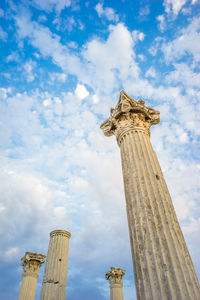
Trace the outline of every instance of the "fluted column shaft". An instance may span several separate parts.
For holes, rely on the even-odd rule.
[[[69,239],[71,235],[68,231],[62,230],[55,230],[50,233],[50,240],[46,264],[41,293],[40,300],[65,300],[66,298],[67,271],[68,257]]]
[[[161,299],[165,300],[172,299],[182,300],[195,299],[199,299],[199,285],[190,256],[181,231],[166,184],[155,153],[150,142],[149,135],[142,129],[127,131],[121,138],[120,145],[127,209],[129,227],[135,275],[136,284],[138,299]]]
[[[157,158],[150,141],[150,126],[157,124],[159,121],[159,112],[145,105],[143,100],[136,101],[128,96],[124,91],[122,91],[117,105],[115,109],[111,109],[111,116],[100,126],[106,136],[115,135],[121,152],[122,167],[124,183],[129,230],[131,244],[137,294],[137,298],[141,300],[196,300],[200,299],[200,289],[198,280],[181,230],[174,210],[171,198],[169,193]]]
[[[108,281],[109,279],[110,291],[110,300],[124,300],[123,293],[123,283],[122,278],[125,273],[125,270],[119,268],[111,267],[111,270],[107,272],[105,276]]]
[[[38,274],[39,276],[39,271],[40,267],[45,260],[45,256],[44,255],[30,252],[26,252],[25,256],[22,258],[21,263],[24,268],[23,278],[22,281],[18,298],[18,300],[34,300],[37,282]]]
[[[118,284],[114,284],[110,285],[110,300],[124,300],[123,293],[123,289],[122,285]]]
[[[23,276],[22,283],[21,282],[20,292],[18,298],[18,300],[34,300],[35,296],[36,287],[37,283],[37,277],[29,276]]]

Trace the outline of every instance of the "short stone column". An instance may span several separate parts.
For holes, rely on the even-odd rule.
[[[69,239],[71,235],[68,231],[62,230],[55,230],[50,233],[50,239],[48,252],[44,275],[40,300],[66,300],[66,293],[67,273],[68,257]]]
[[[37,282],[37,280],[39,273],[40,266],[44,263],[45,259],[44,255],[31,252],[26,252],[24,257],[21,260],[21,265],[23,266],[24,270],[23,277],[22,281],[18,298],[18,300],[34,300]]]
[[[146,105],[142,99],[137,101],[128,96],[124,91],[122,91],[116,107],[111,109],[110,117],[100,126],[106,136],[115,135],[120,148],[128,219],[130,239],[131,243],[135,277],[135,282],[137,293],[137,298],[141,300],[200,300],[200,288],[197,276],[180,227],[177,219],[168,189],[157,158],[150,141],[150,127],[159,123],[160,119],[159,112]]]
[[[110,289],[110,300],[124,300],[123,293],[123,283],[122,278],[125,273],[125,270],[121,269],[122,268],[111,267],[111,270],[106,273],[105,276],[108,281],[109,279]]]

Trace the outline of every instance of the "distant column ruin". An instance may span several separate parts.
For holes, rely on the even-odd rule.
[[[172,202],[157,158],[150,141],[150,127],[160,122],[159,112],[145,105],[144,100],[135,101],[122,90],[119,100],[115,109],[111,109],[110,117],[100,126],[106,136],[110,136],[115,135],[120,148],[126,201],[130,238],[134,268],[137,298],[143,300],[176,300],[196,300],[200,299],[200,288],[197,276],[174,210]]]
[[[24,270],[23,277],[22,281],[18,298],[18,300],[34,300],[37,282],[37,280],[39,273],[40,266],[44,263],[45,259],[44,255],[31,252],[26,252],[24,256],[21,260],[21,265],[23,266]]]
[[[68,231],[62,230],[55,230],[50,233],[50,239],[48,252],[44,275],[40,300],[65,300],[66,298],[67,271],[68,261],[68,256],[69,240],[71,235]]]
[[[105,276],[108,281],[109,279],[110,289],[110,300],[124,300],[123,293],[123,283],[122,278],[125,273],[125,270],[119,268],[113,267],[111,267],[111,270],[106,273]]]

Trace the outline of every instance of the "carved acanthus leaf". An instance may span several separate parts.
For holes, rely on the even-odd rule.
[[[107,272],[105,276],[107,280],[111,281],[110,282],[110,284],[122,284],[122,278],[125,273],[125,270],[121,269],[122,268],[111,267],[111,270]]]
[[[39,272],[40,266],[44,263],[45,259],[45,255],[40,254],[31,252],[26,252],[24,256],[21,260],[21,265],[23,266],[24,270],[24,276],[29,275],[37,276]]]
[[[144,101],[140,99],[137,101],[128,96],[123,90],[120,94],[119,100],[115,108],[111,108],[110,116],[100,127],[103,131],[106,136],[110,136],[116,134],[119,130],[121,128],[128,126],[135,126],[144,128],[148,128],[152,125],[159,123],[160,119],[160,113],[148,106],[146,106]]]

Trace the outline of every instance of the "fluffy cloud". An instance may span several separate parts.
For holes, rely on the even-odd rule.
[[[145,19],[150,13],[150,9],[148,5],[141,7],[139,13],[140,18]]]
[[[200,35],[199,31],[200,27],[200,22],[199,18],[193,18],[192,22],[186,27],[180,30],[178,37],[173,40],[163,44],[162,46],[162,50],[165,56],[165,60],[166,59],[168,63],[176,59],[180,60],[183,56],[190,54],[195,62],[198,62],[200,58]]]
[[[145,34],[144,33],[137,30],[134,30],[132,33],[134,41],[138,42],[136,41],[140,40],[138,41],[143,41],[145,36]]]
[[[32,3],[32,4],[38,8],[46,11],[48,12],[52,11],[55,7],[55,9],[58,13],[65,8],[70,6],[71,4],[71,0],[33,0]]]
[[[113,21],[117,22],[119,19],[118,15],[115,12],[113,8],[109,7],[107,7],[103,8],[103,4],[102,3],[98,3],[95,7],[95,9],[97,13],[100,18],[103,17],[104,17],[109,21]]]
[[[78,84],[76,88],[75,93],[80,100],[82,100],[88,96],[89,94],[89,93],[85,87],[84,85]]]
[[[7,31],[6,33],[0,25],[0,39],[5,42],[7,41],[8,36]]]
[[[31,44],[45,57],[52,57],[53,62],[60,67],[67,73],[75,75],[83,82],[90,85],[95,89],[98,89],[104,87],[108,93],[113,90],[119,80],[125,80],[128,76],[138,77],[139,69],[134,59],[135,55],[133,47],[137,40],[143,40],[144,36],[142,32],[135,32],[133,38],[130,33],[124,25],[120,23],[115,26],[110,26],[109,29],[110,34],[106,42],[95,39],[85,44],[81,52],[81,57],[73,54],[66,46],[61,44],[59,37],[55,34],[52,34],[49,29],[36,23],[31,21],[27,14],[23,14],[22,16],[16,17],[16,22],[18,29],[18,34],[20,38],[28,38]]]
[[[39,49],[40,53],[45,57],[51,56],[54,62],[59,66],[63,68],[66,72],[70,72],[77,76],[80,71],[80,62],[78,57],[74,55],[69,52],[68,48],[60,43],[60,39],[58,35],[52,33],[48,28],[31,21],[28,12],[23,13],[16,17],[16,24],[18,28],[18,32],[19,38],[29,38],[30,42],[35,48]]]
[[[66,82],[67,78],[67,75],[64,73],[54,72],[50,72],[49,75],[50,79],[52,82],[57,81],[62,82]]]
[[[166,23],[165,16],[163,15],[159,15],[157,18],[157,19],[159,22],[159,28],[162,33],[166,28]]]
[[[150,67],[147,71],[145,75],[147,77],[151,77],[155,78],[156,76],[156,72],[154,68],[152,67]]]
[[[0,17],[3,17],[4,15],[4,11],[1,7],[0,9]]]
[[[178,14],[181,9],[185,4],[188,1],[186,0],[165,0],[164,2],[165,10],[167,13],[171,13],[172,12],[176,15]]]
[[[53,211],[53,200],[57,197],[61,198],[61,192],[58,190],[57,192],[48,187],[48,182],[44,183],[35,176],[31,175],[28,171],[26,174],[24,170],[20,172],[19,168],[10,161],[5,162],[1,158],[1,163],[5,163],[4,164],[0,174],[1,178],[1,207],[5,207],[1,212],[1,230],[0,234],[2,234],[6,231],[6,237],[4,240],[4,245],[1,245],[2,252],[1,255],[1,260],[7,259],[11,260],[15,260],[18,255],[22,255],[25,251],[34,245],[38,251],[40,247],[44,246],[40,237],[46,238],[46,234],[48,236],[49,227],[47,224],[51,224],[51,228],[55,228],[55,224],[57,226],[57,217],[56,212]],[[70,226],[70,219],[66,217],[65,213],[65,224],[63,224],[63,219],[60,219],[60,226]],[[35,238],[32,245],[28,245],[27,236],[35,236]],[[12,218],[12,222],[8,221]],[[40,236],[38,236],[38,232],[40,232]],[[38,240],[38,245],[33,243],[37,243]],[[13,203],[15,204],[13,208]]]
[[[174,64],[174,71],[171,71],[166,77],[167,82],[168,82],[171,84],[175,83],[178,84],[183,84],[184,87],[185,85],[188,89],[191,88],[195,87],[198,88],[199,86],[200,79],[200,75],[198,72],[194,72],[186,63],[181,63],[179,64]]]
[[[137,78],[139,73],[139,69],[134,59],[135,57],[135,53],[133,48],[134,44],[133,38],[130,33],[127,29],[123,24],[119,23],[117,26],[109,26],[110,34],[106,42],[95,39],[85,45],[85,50],[83,50],[83,57],[89,62],[88,67],[88,73],[90,76],[90,82],[97,90],[100,88],[104,88],[107,92],[112,91],[120,80],[126,80],[130,76]]]
[[[34,80],[35,78],[34,70],[36,67],[36,63],[32,60],[27,61],[23,66],[24,70],[24,75],[27,81],[30,82]]]
[[[189,3],[193,5],[196,4],[197,0],[164,0],[164,4],[163,2],[165,9],[166,13],[170,14],[174,14],[176,17],[185,5],[186,3],[191,2]]]

